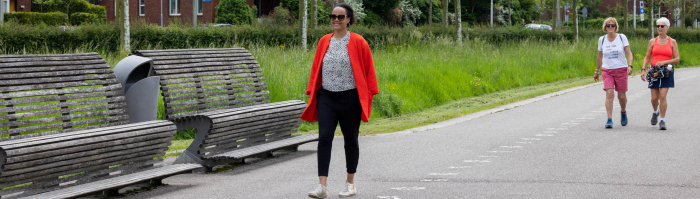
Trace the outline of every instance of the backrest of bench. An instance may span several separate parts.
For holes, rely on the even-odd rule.
[[[132,54],[152,59],[154,64],[154,73],[161,78],[161,87],[165,109],[166,119],[174,119],[194,115],[204,112],[269,103],[269,98],[265,79],[259,64],[245,48],[228,48],[226,49],[187,49],[165,50],[141,50],[132,52]]]
[[[106,61],[96,53],[45,55],[0,55],[0,140],[5,140],[68,132],[87,129],[127,124],[128,120],[122,88]]]

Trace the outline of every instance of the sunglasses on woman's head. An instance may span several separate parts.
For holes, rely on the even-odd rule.
[[[616,27],[616,25],[614,24],[607,24],[606,27]]]
[[[664,28],[667,26],[663,25],[657,25],[657,28]]]
[[[346,18],[346,15],[340,15],[330,14],[329,17],[331,21],[335,20],[337,19],[342,21],[343,20]]]

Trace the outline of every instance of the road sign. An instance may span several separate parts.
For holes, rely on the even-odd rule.
[[[644,15],[645,11],[644,6],[644,2],[642,1],[640,1],[640,17],[641,21],[644,21]]]
[[[588,9],[584,7],[582,10],[582,13],[583,17],[587,17]]]
[[[569,15],[570,13],[570,8],[567,8],[566,10],[566,14]]]

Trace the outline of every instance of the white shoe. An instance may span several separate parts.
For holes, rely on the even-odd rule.
[[[315,190],[309,192],[308,195],[311,198],[321,198],[319,199],[327,198],[327,191],[326,187],[320,184],[319,184]]]
[[[346,182],[346,185],[344,189],[339,193],[339,197],[348,197],[356,195],[356,190],[354,184],[351,184]]]

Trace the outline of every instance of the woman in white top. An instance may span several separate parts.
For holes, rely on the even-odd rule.
[[[594,80],[598,81],[602,64],[602,73],[604,85],[604,90],[606,93],[606,102],[605,104],[608,118],[606,123],[605,128],[613,128],[612,116],[614,95],[614,91],[618,91],[618,98],[621,109],[621,125],[626,126],[628,122],[626,111],[627,100],[626,95],[628,83],[628,75],[632,72],[633,55],[630,49],[628,40],[625,35],[616,33],[618,29],[618,24],[615,18],[610,17],[603,22],[603,30],[608,34],[601,37],[598,42],[598,55]]]

